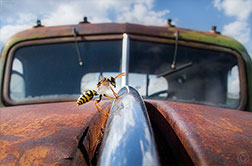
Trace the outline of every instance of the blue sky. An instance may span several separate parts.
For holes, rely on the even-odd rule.
[[[83,16],[88,16],[91,23],[114,22],[126,22],[152,25],[165,26],[168,18],[171,18],[178,27],[179,27],[204,31],[209,31],[213,25],[217,25],[217,30],[224,34],[232,37],[243,43],[252,57],[252,0],[193,0],[195,1],[183,0],[172,1],[164,0],[74,0],[69,2],[68,0],[45,0],[41,1],[29,0],[0,0],[0,50],[9,37],[19,31],[30,28],[35,25],[37,19],[39,18],[45,26],[51,26],[69,24],[75,24],[82,20]]]

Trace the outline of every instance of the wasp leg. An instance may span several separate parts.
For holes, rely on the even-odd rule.
[[[101,108],[101,106],[99,105],[97,100],[95,100],[95,105],[99,113],[100,113],[107,117],[109,116],[109,113]]]
[[[109,87],[113,93],[116,99],[119,98],[119,97],[115,91],[113,90],[111,86],[109,86]]]
[[[109,99],[113,101],[115,99],[117,99],[109,96],[105,93],[104,96]]]
[[[100,113],[106,116],[107,118],[109,115],[109,113],[101,108],[102,107],[98,104],[101,100],[102,95],[100,95],[98,100],[95,100],[95,105],[99,113]],[[101,111],[102,111],[102,112],[101,113]]]

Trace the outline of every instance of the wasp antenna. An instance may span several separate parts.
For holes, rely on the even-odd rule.
[[[123,76],[126,76],[125,72],[123,72],[121,73],[115,77],[115,79]]]

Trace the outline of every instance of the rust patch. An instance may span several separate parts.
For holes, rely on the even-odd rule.
[[[77,107],[75,102],[66,102],[64,103],[59,103],[43,104],[22,106],[8,107],[0,109],[0,150],[0,165],[15,165],[18,163],[21,165],[42,165],[73,164],[76,156],[79,141],[83,133],[96,113],[97,111],[92,101],[80,107]],[[101,104],[106,103],[104,100]]]
[[[222,108],[212,107],[200,105],[188,104],[168,101],[148,100],[146,101],[153,105],[167,121],[178,137],[195,165],[242,165],[240,164],[250,165],[252,158],[252,147],[251,143],[252,137],[252,113],[241,111]],[[245,151],[247,155],[241,153]],[[246,161],[246,163],[241,163],[241,161]],[[245,158],[249,156],[248,160]]]
[[[27,165],[25,166],[34,165],[48,165],[53,166],[61,163],[57,162],[51,163],[45,163],[44,160],[47,157],[50,150],[50,148],[48,147],[38,146],[33,148],[32,148],[25,151],[21,157],[19,161],[19,165]]]
[[[83,144],[89,155],[88,157],[89,161],[90,164],[93,158],[94,158],[97,146],[101,143],[101,139],[102,139],[105,128],[106,123],[107,119],[106,117],[97,112],[95,116],[93,118],[89,126],[89,130],[88,133],[83,142]],[[109,112],[111,108],[111,104],[105,104],[107,105],[103,105],[103,109]]]
[[[222,45],[223,46],[227,46],[233,48],[235,48],[241,52],[246,52],[243,46],[235,40],[228,37],[213,33],[209,32],[196,31],[180,28],[175,27],[169,28],[165,26],[162,27],[158,26],[148,26],[133,24],[125,23],[127,24],[109,23],[104,23],[102,24],[82,24],[62,26],[34,28],[18,33],[11,38],[6,46],[9,47],[14,44],[20,41],[25,40],[30,40],[46,38],[63,37],[72,37],[72,28],[76,28],[76,29],[80,35],[113,34],[121,34],[127,32],[127,33],[157,36],[161,37],[165,37],[174,38],[174,32],[180,31],[182,39],[198,41],[199,42],[203,42]]]

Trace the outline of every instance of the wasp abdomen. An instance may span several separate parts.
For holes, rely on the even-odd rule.
[[[95,90],[86,90],[88,91],[84,91],[80,96],[77,101],[77,105],[79,106],[80,105],[88,102],[93,99],[94,96],[98,94],[97,93]]]

